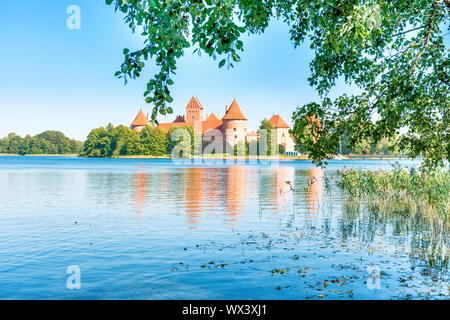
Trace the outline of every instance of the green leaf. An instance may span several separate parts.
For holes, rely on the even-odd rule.
[[[173,102],[173,98],[169,95],[166,96],[166,100],[168,103],[172,103]]]

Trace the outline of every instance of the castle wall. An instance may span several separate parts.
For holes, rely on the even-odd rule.
[[[276,129],[275,130],[276,140],[276,144],[280,146],[280,144],[285,146],[285,152],[293,152],[295,147],[295,144],[291,137],[289,133],[289,129],[287,128],[278,128]]]
[[[224,137],[223,130],[222,126],[206,131],[203,135],[203,140],[206,141],[221,141],[225,140]]]
[[[247,130],[246,129],[247,120],[224,120],[223,124],[223,128],[226,141],[232,146],[236,145],[239,141],[241,141],[245,142],[246,134]]]
[[[253,132],[251,133],[247,133],[246,137],[246,141],[247,143],[256,142],[259,140],[259,135],[255,133],[257,132]]]
[[[132,126],[132,129],[137,132],[141,132],[146,126]]]

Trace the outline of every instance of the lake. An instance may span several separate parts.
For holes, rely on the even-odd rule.
[[[449,298],[448,233],[437,223],[426,218],[370,212],[363,203],[351,204],[334,183],[335,171],[343,166],[374,169],[391,167],[393,161],[331,161],[325,173],[307,161],[282,161],[278,163],[228,163],[210,160],[175,163],[170,160],[120,159],[90,159],[70,157],[28,157],[0,156],[0,299],[416,299],[445,299]],[[77,276],[79,289],[71,287],[73,274]],[[402,166],[416,166],[415,161],[401,160]]]

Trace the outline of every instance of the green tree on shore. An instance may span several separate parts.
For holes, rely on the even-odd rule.
[[[18,154],[22,155],[31,154],[78,154],[82,146],[82,142],[68,138],[63,133],[56,131],[46,131],[35,136],[26,135],[25,139],[11,132],[7,137],[0,139],[0,153],[11,154]]]
[[[259,138],[266,142],[267,147],[266,152],[263,152],[263,150],[260,150],[260,144],[258,150],[258,154],[263,155],[271,155],[272,153],[272,146],[275,142],[273,141],[274,127],[272,123],[268,120],[267,119],[263,119],[260,124],[258,132],[259,132],[260,136]]]
[[[172,153],[173,149],[177,146],[177,156],[184,156],[180,153],[186,153],[190,152],[191,155],[200,154],[202,147],[202,137],[196,132],[192,126],[183,126],[181,127],[173,127],[169,129],[168,134],[168,145],[167,149],[168,153]]]
[[[233,148],[235,157],[236,156],[245,156],[249,154],[249,143],[247,143],[243,141],[239,141]]]
[[[111,137],[108,131],[105,128],[101,127],[92,130],[89,134],[86,141],[85,141],[83,149],[82,154],[91,157],[106,157],[110,156],[111,148]]]
[[[167,137],[165,133],[162,129],[158,127],[154,128],[147,126],[141,133],[140,137],[143,148],[143,154],[148,155],[156,155],[160,156],[165,154],[167,151],[167,147],[168,141]]]
[[[164,131],[160,128],[152,128],[150,125],[143,129],[141,133],[136,132],[128,127],[121,125],[115,128],[112,124],[108,124],[106,128],[102,127],[94,129],[90,132],[84,144],[81,155],[89,157],[106,157],[126,155],[149,155],[160,156],[166,154],[167,150],[167,137]]]

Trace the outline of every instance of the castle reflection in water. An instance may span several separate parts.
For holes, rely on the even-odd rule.
[[[301,202],[309,218],[315,217],[320,207],[323,190],[323,171],[317,167],[306,171],[296,171],[294,167],[283,166],[260,168],[254,166],[238,165],[224,167],[181,167],[175,174],[173,171],[143,172],[144,167],[137,168],[139,172],[133,174],[133,197],[132,202],[135,212],[142,215],[157,208],[165,208],[168,213],[172,211],[181,212],[186,215],[186,222],[189,228],[194,229],[200,224],[205,217],[219,213],[223,216],[224,223],[231,225],[238,223],[241,216],[255,210],[255,206],[248,203],[258,203],[259,211],[263,210],[268,213],[276,214],[294,211],[294,196],[297,202]],[[168,197],[172,199],[170,203],[166,202]],[[304,196],[296,196],[299,191]],[[165,199],[163,204],[159,199]]]

